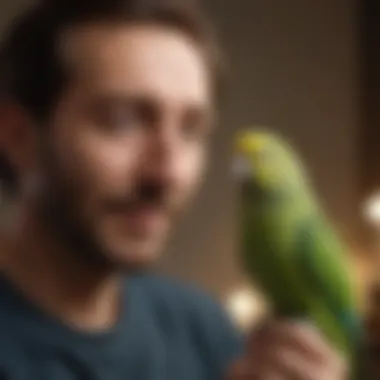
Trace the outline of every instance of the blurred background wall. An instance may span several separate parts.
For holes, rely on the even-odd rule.
[[[232,1],[210,0],[205,3],[217,23],[226,49],[230,67],[230,85],[229,98],[222,111],[220,127],[216,138],[211,166],[203,190],[186,219],[180,227],[162,263],[162,270],[205,287],[218,296],[223,297],[242,283],[243,278],[236,259],[236,227],[234,211],[235,200],[232,182],[229,174],[231,137],[236,129],[247,124],[267,126],[280,131],[296,144],[308,164],[326,209],[344,235],[355,239],[360,229],[359,206],[363,200],[361,172],[362,165],[363,103],[363,43],[361,11],[358,6],[364,3],[353,0],[291,0],[287,1],[261,0],[240,0]],[[13,13],[24,6],[28,2],[23,0],[0,0],[0,31],[11,19]]]
[[[294,141],[308,163],[326,208],[344,233],[350,235],[356,232],[358,222],[357,209],[359,198],[358,170],[359,161],[358,138],[360,122],[360,42],[357,2],[353,0],[292,0],[287,2],[268,0],[247,0],[227,1],[209,0],[208,7],[217,22],[226,48],[231,69],[231,83],[229,99],[224,108],[211,171],[203,192],[189,219],[176,240],[165,267],[184,277],[194,279],[220,294],[236,286],[241,279],[233,258],[236,250],[233,190],[228,170],[230,162],[229,149],[233,132],[241,126],[258,124],[277,129]]]

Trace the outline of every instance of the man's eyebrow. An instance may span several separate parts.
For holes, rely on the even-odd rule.
[[[159,109],[159,102],[152,97],[150,97],[146,94],[129,92],[110,92],[106,93],[102,93],[94,95],[87,105],[87,111],[95,113],[98,113],[105,110],[108,106],[110,108],[114,107],[123,108],[136,107],[134,106],[155,109]]]
[[[157,117],[164,102],[163,100],[149,93],[141,91],[108,91],[97,93],[87,105],[88,112],[94,113],[98,113],[105,110],[106,107],[121,107],[119,108],[137,107],[149,113],[153,112]],[[195,99],[189,99],[183,103],[183,110],[184,114],[199,118],[199,121],[211,129],[215,127],[218,121],[218,116],[217,111],[213,103],[200,101]]]
[[[103,92],[95,95],[92,100],[93,103],[119,103],[140,102],[144,102],[159,105],[165,103],[157,97],[145,92],[123,91],[110,91],[108,92]],[[187,109],[193,112],[197,112],[205,114],[212,116],[213,119],[216,114],[215,108],[212,104],[195,100],[190,99],[185,102],[184,103]]]
[[[110,91],[108,92],[102,92],[95,95],[92,99],[93,104],[99,102],[119,103],[124,103],[137,100],[155,102],[152,96],[140,92],[114,91]]]

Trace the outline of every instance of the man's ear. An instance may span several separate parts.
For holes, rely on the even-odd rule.
[[[4,152],[11,166],[15,168],[18,171],[23,171],[35,163],[36,135],[31,119],[25,111],[20,107],[11,103],[4,102],[0,102],[0,150]]]

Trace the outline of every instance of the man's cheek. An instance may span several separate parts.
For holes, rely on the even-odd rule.
[[[98,143],[90,146],[90,148],[83,152],[81,159],[84,167],[85,174],[100,186],[114,186],[118,187],[127,185],[128,180],[131,176],[133,171],[134,161],[133,153],[124,148],[121,149],[113,144],[102,144]]]
[[[178,179],[178,185],[183,201],[188,201],[192,199],[199,189],[203,179],[205,167],[205,159],[203,155],[198,155],[196,156],[191,156],[187,159],[183,161],[179,168],[177,169],[179,174]]]
[[[114,181],[117,176],[116,170],[113,167],[101,153],[91,152],[81,150],[83,151],[73,151],[62,163],[64,166],[66,180],[71,183],[76,190],[84,197],[89,196],[91,199],[91,194],[95,192],[102,191],[103,188],[107,188]]]

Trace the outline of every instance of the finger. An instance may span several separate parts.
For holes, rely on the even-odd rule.
[[[246,379],[253,380],[283,380],[287,379],[282,375],[278,374],[275,370],[271,369],[260,375],[256,376],[253,374],[249,377]]]
[[[268,363],[264,360],[254,361],[246,358],[238,361],[234,364],[229,375],[228,380],[284,380],[284,376],[280,375],[273,367],[273,365]]]
[[[312,325],[308,323],[292,322],[294,323],[284,322],[273,325],[272,329],[268,332],[268,341],[272,341],[278,344],[288,345],[289,347],[301,352],[316,361],[323,362],[330,358],[333,358],[340,361],[344,361],[325,340],[319,330]]]
[[[345,379],[347,375],[347,368],[338,366],[336,362],[332,361],[323,365],[306,359],[303,354],[295,351],[278,348],[272,350],[270,355],[266,354],[261,356],[257,356],[250,359],[246,358],[236,362],[230,374],[229,380],[283,380],[287,379],[298,380],[328,380]]]
[[[251,377],[251,366],[248,360],[246,359],[241,359],[237,361],[236,361],[231,368],[227,378],[229,380],[249,380]]]
[[[276,365],[280,373],[284,373],[285,377],[294,380],[311,380],[316,378],[313,376],[319,376],[319,368],[310,364],[301,359],[297,354],[289,352],[282,352],[277,358]],[[317,377],[318,379],[329,380],[323,377]]]
[[[268,368],[284,376],[285,379],[289,379],[296,380],[300,379],[305,380],[314,380],[345,379],[348,372],[348,368],[345,361],[337,360],[335,356],[327,357],[323,360],[314,360],[304,352],[298,350],[286,345],[275,345],[267,343],[266,345],[260,345],[255,352],[250,355],[252,359],[251,363],[254,374],[268,373]],[[257,379],[254,375],[252,379]]]
[[[306,353],[308,353],[312,356],[317,360],[319,359],[322,363],[326,361],[333,362],[342,367],[346,366],[344,356],[340,353],[326,340],[321,331],[311,324],[309,323],[297,323],[292,331],[294,334],[294,347]]]
[[[276,357],[273,362],[273,365],[279,373],[285,374],[283,378],[295,380],[320,380],[344,379],[344,371],[333,363],[331,361],[331,365],[322,365],[305,360],[300,354],[290,351],[281,351],[276,354]]]
[[[273,353],[273,349],[289,350],[289,349],[298,351],[311,360],[321,362],[325,360],[325,357],[329,354],[325,353],[323,346],[322,353],[321,355],[319,344],[317,342],[317,348],[313,343],[309,344],[308,340],[313,340],[313,337],[309,337],[309,331],[305,332],[303,328],[295,324],[285,323],[276,323],[262,328],[248,340],[248,352],[253,357],[265,357],[269,354]]]

